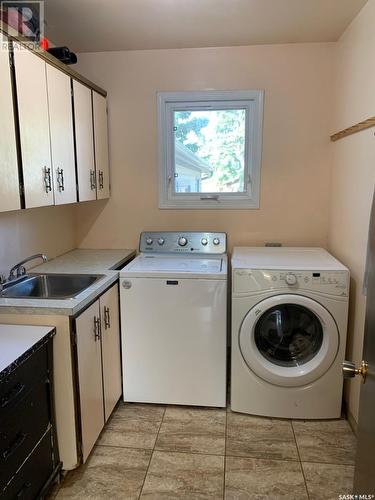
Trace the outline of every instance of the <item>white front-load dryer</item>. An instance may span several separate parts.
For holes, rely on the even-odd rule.
[[[319,248],[261,248],[239,247],[234,249],[232,257],[232,347],[231,410],[265,416],[285,418],[317,419],[340,418],[342,402],[342,364],[345,352],[348,310],[349,270],[327,252]]]

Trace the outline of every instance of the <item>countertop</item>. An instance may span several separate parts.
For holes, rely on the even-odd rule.
[[[54,329],[53,327],[33,326],[7,325],[0,324],[0,378],[7,375],[27,356],[40,345],[41,341],[47,337]]]
[[[0,298],[0,314],[22,314],[65,315],[74,316],[89,303],[97,297],[119,278],[119,274],[118,267],[123,267],[135,254],[135,250],[128,249],[114,250],[76,249],[36,267],[28,272],[33,273],[85,274],[103,274],[103,277],[74,298],[70,299],[48,299]]]

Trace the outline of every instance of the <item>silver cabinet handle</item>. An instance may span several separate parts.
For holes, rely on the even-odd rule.
[[[109,307],[105,306],[104,309],[104,326],[106,330],[110,328],[111,324],[110,314],[110,310]]]
[[[101,339],[101,325],[100,318],[97,318],[95,315],[94,318],[94,337],[95,341],[97,341]]]
[[[43,177],[44,187],[47,194],[52,191],[52,183],[51,172],[51,168],[47,168],[46,165],[43,170]]]
[[[98,171],[99,177],[99,189],[104,189],[104,172],[100,170]]]
[[[96,188],[96,177],[95,170],[90,169],[90,184],[91,190],[95,190]]]
[[[58,190],[59,192],[63,192],[65,190],[64,183],[64,172],[62,168],[58,168],[57,171],[57,178]]]

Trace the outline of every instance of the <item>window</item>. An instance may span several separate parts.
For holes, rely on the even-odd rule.
[[[263,98],[263,91],[219,91],[158,93],[159,171],[159,208],[231,209],[259,208],[259,198],[262,132]]]

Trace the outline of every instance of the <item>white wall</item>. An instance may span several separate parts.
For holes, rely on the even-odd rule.
[[[73,206],[68,206],[64,207],[49,207],[5,213],[0,213],[0,273],[7,273],[12,266],[22,259],[36,253],[45,253],[50,258],[63,253],[75,247],[74,220],[74,211]]]
[[[262,245],[267,241],[277,241],[293,245],[328,245],[328,227],[330,168],[330,144],[329,139],[332,98],[332,73],[334,44],[291,44],[242,47],[111,52],[79,55],[79,71],[108,90],[111,168],[112,166],[112,198],[107,202],[89,203],[77,208],[77,239],[82,247],[136,247],[141,230],[212,230],[228,232],[230,245],[253,244]],[[199,90],[204,89],[265,89],[264,131],[260,210],[158,210],[156,100],[156,91]]]
[[[351,285],[351,298],[347,358],[359,364],[362,358],[363,337],[366,300],[362,293],[363,279],[365,268],[368,224],[375,179],[375,146],[374,129],[369,129],[340,140],[332,144],[333,158],[329,249],[350,268],[352,278]],[[334,132],[346,128],[375,115],[375,0],[369,1],[343,35],[337,45],[335,57],[336,64]],[[350,413],[358,420],[358,410],[360,386],[359,378],[348,382],[346,388],[346,397]]]

